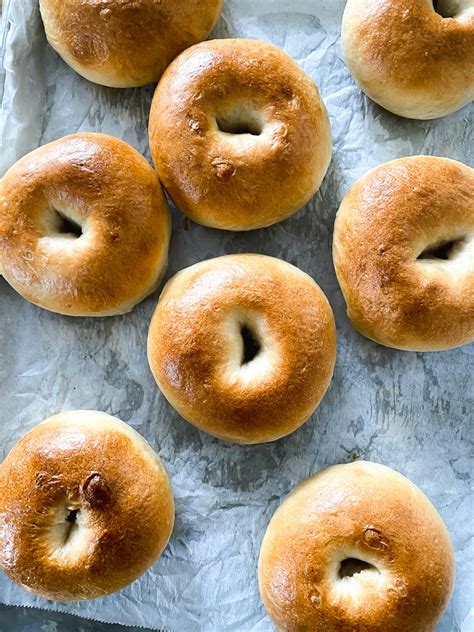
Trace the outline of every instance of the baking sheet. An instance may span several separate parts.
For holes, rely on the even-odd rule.
[[[312,275],[327,293],[335,312],[338,329],[338,359],[332,386],[312,419],[300,431],[276,443],[254,447],[236,447],[211,438],[182,421],[161,396],[148,369],[145,348],[148,323],[158,297],[158,292],[126,316],[106,319],[74,319],[49,313],[27,303],[0,278],[0,319],[1,459],[23,432],[56,411],[80,408],[104,410],[131,424],[157,448],[170,472],[176,499],[176,528],[164,556],[145,576],[117,595],[86,603],[58,603],[35,598],[0,575],[0,602],[11,605],[36,606],[102,620],[177,631],[268,630],[273,628],[260,603],[256,574],[259,547],[267,524],[283,496],[302,479],[326,465],[364,457],[395,467],[418,484],[439,508],[455,543],[458,575],[454,597],[440,625],[439,632],[474,631],[474,556],[472,483],[473,449],[472,438],[474,345],[438,354],[404,353],[380,347],[358,335],[349,325],[331,263],[331,236],[336,209],[348,186],[368,169],[384,161],[418,153],[444,155],[473,165],[473,105],[440,121],[420,122],[399,119],[371,103],[355,86],[343,62],[338,38],[344,1],[302,0],[226,0],[223,16],[213,36],[261,38],[285,48],[317,82],[329,111],[334,137],[334,158],[321,190],[304,210],[278,226],[245,234],[224,233],[186,222],[178,211],[173,210],[174,228],[167,278],[181,268],[207,258],[232,252],[259,252],[284,258]],[[3,22],[4,71],[0,78],[2,109],[0,113],[0,175],[24,153],[63,135],[79,131],[100,131],[122,137],[148,157],[147,118],[153,87],[119,91],[93,85],[72,72],[46,44],[36,0],[6,0]]]

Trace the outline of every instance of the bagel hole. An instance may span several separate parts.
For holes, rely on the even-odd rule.
[[[65,535],[64,544],[66,544],[70,538],[73,532],[77,527],[77,516],[80,510],[78,509],[70,509],[66,515],[65,520],[68,524],[66,528]]]
[[[241,364],[244,365],[250,363],[259,353],[261,349],[261,346],[255,334],[247,325],[243,325],[240,330],[241,338],[242,336],[243,349],[242,360]]]
[[[262,134],[264,125],[261,114],[257,111],[247,106],[243,106],[229,112],[216,115],[216,125],[220,132],[233,135],[247,135],[258,136]]]
[[[359,559],[355,558],[347,558],[341,561],[338,574],[340,579],[343,579],[347,577],[352,577],[358,574],[368,571],[379,571],[376,567],[369,563]]]
[[[463,239],[458,239],[454,240],[444,240],[430,245],[423,250],[418,257],[418,260],[433,260],[448,261],[458,254],[460,249],[464,244]]]
[[[78,509],[74,509],[76,510],[69,510],[69,511],[66,517],[66,521],[73,524],[74,523],[75,523],[77,519],[77,515],[80,510]]]
[[[444,18],[453,18],[462,10],[459,4],[460,4],[458,0],[433,0],[433,7],[435,12]]]
[[[56,209],[54,211],[56,216],[55,220],[55,224],[56,232],[60,235],[70,235],[76,239],[81,237],[83,233],[82,227],[71,219]]]

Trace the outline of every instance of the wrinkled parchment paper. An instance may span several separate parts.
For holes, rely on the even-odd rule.
[[[183,267],[220,254],[249,251],[278,256],[299,266],[317,279],[332,303],[338,324],[338,359],[333,384],[313,418],[298,432],[273,444],[239,448],[211,438],[182,421],[161,396],[148,369],[145,348],[148,323],[158,297],[158,292],[126,316],[106,319],[73,319],[49,313],[24,301],[0,278],[0,319],[1,459],[23,432],[56,411],[82,408],[103,410],[131,424],[159,451],[170,473],[177,502],[176,528],[164,556],[146,575],[119,594],[87,603],[57,603],[37,599],[0,576],[0,600],[6,604],[37,606],[102,620],[176,631],[269,630],[273,628],[260,603],[256,574],[259,546],[269,520],[282,498],[297,482],[326,465],[364,457],[392,466],[411,478],[433,500],[449,527],[456,548],[457,582],[452,602],[438,629],[442,632],[474,631],[474,556],[472,483],[473,449],[472,438],[474,345],[438,354],[405,353],[383,348],[357,335],[348,322],[331,263],[331,239],[334,217],[341,198],[351,184],[368,169],[386,160],[421,153],[449,156],[473,165],[473,105],[447,118],[429,123],[399,119],[371,103],[356,87],[342,61],[339,36],[344,0],[226,0],[224,14],[213,36],[261,38],[283,47],[316,80],[329,111],[334,137],[334,159],[320,192],[304,210],[277,226],[247,234],[226,233],[187,223],[176,209],[168,277]],[[147,119],[153,87],[121,91],[92,85],[69,69],[46,44],[36,0],[7,0],[3,18],[4,60],[2,109],[0,113],[0,175],[24,153],[63,135],[79,131],[101,131],[120,137],[148,156]]]

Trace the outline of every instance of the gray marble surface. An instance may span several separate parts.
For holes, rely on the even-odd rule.
[[[0,632],[148,632],[145,628],[122,626],[118,624],[109,624],[96,621],[88,621],[69,614],[57,612],[50,612],[38,609],[30,608],[19,608],[0,605]]]
[[[358,335],[348,322],[330,257],[335,212],[349,185],[370,168],[387,160],[420,153],[443,155],[473,164],[473,105],[440,121],[418,122],[397,118],[367,100],[353,83],[341,57],[339,33],[344,1],[304,0],[228,0],[215,35],[262,38],[285,48],[316,81],[328,108],[333,132],[334,158],[320,191],[305,209],[280,225],[242,235],[206,229],[184,220],[178,210],[173,209],[174,228],[167,276],[194,262],[222,254],[248,251],[278,256],[302,268],[317,280],[333,305],[338,329],[338,358],[332,386],[311,420],[296,433],[276,443],[253,447],[232,446],[215,440],[183,422],[160,395],[147,366],[145,344],[148,324],[159,293],[142,302],[130,315],[108,319],[71,319],[48,313],[25,302],[0,278],[0,426],[3,438],[0,459],[26,430],[55,411],[79,408],[99,409],[118,416],[142,433],[161,454],[173,481],[177,511],[175,531],[164,556],[140,580],[118,594],[88,603],[63,604],[37,599],[0,576],[0,601],[9,605],[41,607],[51,612],[61,610],[111,622],[186,631],[245,630],[270,631],[272,627],[260,603],[256,578],[258,551],[266,526],[282,497],[299,481],[326,465],[363,457],[394,467],[417,483],[439,509],[454,539],[458,572],[455,594],[437,632],[473,632],[474,552],[472,492],[474,383],[474,345],[438,354],[405,353],[380,347]],[[5,58],[0,87],[0,174],[25,152],[62,135],[80,130],[101,131],[119,136],[148,156],[147,119],[153,88],[119,91],[92,85],[67,68],[45,42],[35,0],[8,0],[8,27],[5,31]]]

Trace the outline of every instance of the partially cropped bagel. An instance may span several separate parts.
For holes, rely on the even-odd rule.
[[[0,181],[0,272],[12,287],[33,303],[51,311],[73,316],[108,316],[127,312],[156,289],[166,266],[171,227],[169,210],[156,174],[143,156],[125,142],[105,134],[81,133],[65,137],[31,152],[11,167]]]
[[[165,287],[151,322],[148,339],[148,356],[152,372],[163,394],[185,419],[214,436],[237,443],[250,444],[273,441],[294,431],[308,419],[320,402],[330,383],[335,362],[336,344],[335,324],[331,308],[319,286],[305,273],[286,262],[267,256],[246,254],[221,257],[202,262],[180,272],[171,279]]]
[[[167,473],[158,456],[143,438],[128,425],[109,415],[93,411],[73,411],[55,415],[36,426],[18,441],[0,466],[0,569],[19,585],[44,598],[60,600],[79,600],[97,598],[122,589],[145,572],[161,554],[169,540],[174,523],[174,501]]]
[[[201,43],[185,51],[170,65],[157,87],[150,114],[150,146],[153,160],[161,181],[177,206],[193,220],[206,226],[229,230],[249,230],[267,226],[286,219],[307,203],[319,188],[329,166],[332,150],[330,125],[326,109],[313,82],[285,52],[270,44],[254,40],[226,39]]]
[[[269,615],[279,632],[433,632],[449,600],[454,584],[455,564],[453,547],[447,530],[439,514],[423,493],[410,481],[390,468],[374,463],[362,461],[328,468],[301,483],[285,499],[271,520],[262,543],[258,570],[261,595]]]
[[[217,22],[224,0],[40,0],[40,7],[47,38],[50,44],[73,69],[90,81],[107,86],[121,88],[140,86],[157,81],[168,64],[184,49],[206,38]]]
[[[373,100],[388,110],[401,116],[417,119],[431,119],[444,116],[463,107],[474,99],[474,0],[348,0],[345,10],[342,28],[342,45],[346,62],[353,76],[364,92]]]
[[[367,337],[386,346],[413,351],[436,351],[456,347],[474,341],[474,169],[453,160],[428,156],[416,156],[388,162],[372,170],[353,185],[342,202],[335,221],[333,252],[337,276],[347,304],[348,315],[356,328]]]

